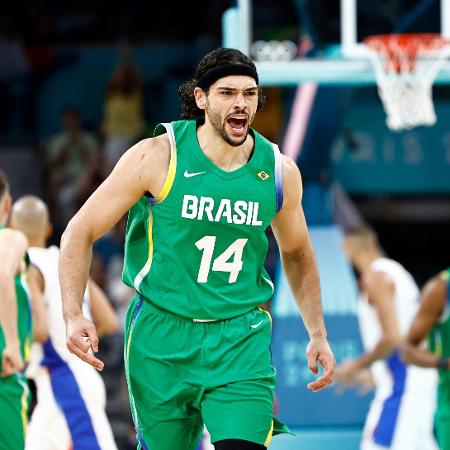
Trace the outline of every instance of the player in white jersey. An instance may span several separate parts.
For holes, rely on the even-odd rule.
[[[433,450],[437,448],[433,435],[433,417],[436,404],[436,394],[437,378],[433,371],[404,364],[400,358],[400,346],[418,309],[420,292],[412,276],[396,261],[382,257],[377,238],[373,231],[365,227],[361,227],[346,234],[344,248],[348,258],[360,275],[361,300],[359,307],[359,325],[365,352],[356,359],[343,362],[337,369],[336,379],[345,384],[355,384],[361,372],[370,366],[375,386],[375,394],[366,419],[360,450]]]
[[[14,205],[11,217],[11,223],[13,227],[22,231],[27,236],[29,243],[28,253],[32,264],[38,268],[42,276],[42,286],[48,309],[49,338],[44,344],[32,346],[30,364],[27,370],[27,376],[33,379],[37,388],[37,405],[34,410],[27,431],[25,449],[30,450],[113,450],[117,449],[105,411],[106,396],[104,383],[97,371],[69,352],[65,344],[66,338],[65,326],[62,315],[62,307],[58,273],[59,249],[54,246],[46,248],[46,240],[50,233],[51,227],[49,223],[47,206],[38,198],[33,196],[21,197]],[[117,320],[113,310],[100,288],[90,279],[85,297],[84,313],[91,317],[103,333],[115,332],[117,328]]]

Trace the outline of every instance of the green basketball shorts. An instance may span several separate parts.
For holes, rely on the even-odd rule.
[[[449,427],[450,419],[450,378],[448,383],[444,383],[440,380],[438,391],[438,396],[437,409],[435,415],[435,426],[437,438],[440,450],[450,450],[450,425]]]
[[[163,450],[194,450],[199,442],[204,423],[211,435],[212,442],[228,439],[242,439],[268,446],[273,434],[288,432],[288,428],[273,418],[273,398],[275,383],[275,371],[272,364],[269,347],[271,340],[271,319],[269,313],[259,308],[235,318],[213,322],[197,322],[162,311],[141,296],[136,294],[131,300],[127,314],[125,344],[125,365],[132,413],[140,449]]]
[[[1,429],[0,436],[0,450],[23,450],[25,443],[25,432],[28,419],[28,411],[30,398],[30,394],[28,384],[23,374],[18,373],[5,378],[0,378],[0,424]]]

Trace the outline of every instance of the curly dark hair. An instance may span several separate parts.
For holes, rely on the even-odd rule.
[[[203,57],[196,67],[193,79],[184,83],[179,87],[178,94],[181,100],[181,117],[184,119],[204,119],[204,111],[197,107],[194,95],[194,90],[200,77],[210,69],[217,66],[231,64],[241,64],[249,66],[256,70],[253,61],[243,53],[238,50],[230,48],[220,48],[212,51]],[[258,111],[265,105],[266,98],[261,88],[259,88],[258,97]],[[208,94],[208,90],[205,92]]]

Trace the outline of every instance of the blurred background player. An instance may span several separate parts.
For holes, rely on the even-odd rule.
[[[36,382],[38,401],[31,418],[26,437],[26,449],[46,450],[89,449],[113,450],[117,448],[113,436],[105,411],[106,398],[104,385],[100,375],[90,366],[69,353],[65,345],[65,327],[63,319],[58,272],[59,249],[54,245],[46,249],[46,242],[51,233],[48,210],[44,202],[37,197],[25,196],[15,202],[11,216],[11,225],[25,234],[28,239],[30,260],[40,271],[40,281],[47,305],[49,318],[49,338],[44,344],[33,346],[27,376]],[[93,280],[89,280],[83,307],[86,314],[94,320],[101,334],[116,332],[117,327],[116,316],[106,297]]]
[[[425,450],[437,448],[432,433],[432,427],[435,402],[436,376],[432,372],[412,366],[406,366],[400,359],[400,348],[402,337],[407,331],[418,306],[419,290],[411,275],[397,262],[382,256],[377,237],[373,231],[366,227],[362,226],[347,233],[344,242],[344,250],[349,260],[360,276],[361,301],[359,307],[359,322],[365,353],[353,360],[344,361],[337,369],[337,380],[343,383],[353,383],[360,374],[360,370],[371,366],[375,388],[375,396],[371,404],[364,428],[361,446],[362,450],[382,449],[403,450]]]
[[[120,49],[120,59],[109,80],[106,92],[104,108],[104,117],[102,123],[102,131],[104,135],[104,157],[107,174],[115,165],[124,152],[142,138],[146,130],[146,125],[144,115],[144,87],[143,78],[138,65],[133,58],[132,50],[125,44],[121,44]]]
[[[11,207],[11,198],[6,177],[0,169],[0,324],[0,350],[1,354],[0,367],[0,419],[1,423],[0,442],[0,449],[17,450],[23,450],[29,402],[29,389],[27,381],[22,371],[29,359],[30,347],[33,338],[42,340],[46,338],[45,329],[46,325],[43,304],[36,281],[37,270],[30,267],[26,252],[27,246],[27,240],[23,233],[5,227]],[[30,292],[33,296],[34,307],[32,308]]]
[[[91,187],[100,163],[99,145],[95,135],[83,128],[82,119],[78,110],[72,106],[64,108],[61,114],[61,131],[49,139],[46,150],[47,167],[49,175],[49,193],[52,215],[56,215],[58,223],[65,224],[72,216],[77,209],[85,200],[91,191]]]
[[[438,443],[441,450],[450,450],[450,444],[450,333],[450,292],[449,287],[450,267],[429,280],[424,287],[419,310],[414,318],[406,338],[402,356],[405,361],[424,367],[439,369],[439,380],[437,402],[437,408],[435,416],[435,425]],[[430,352],[420,344],[429,336]]]

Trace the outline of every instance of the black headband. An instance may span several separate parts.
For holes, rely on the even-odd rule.
[[[217,66],[206,71],[197,81],[196,86],[204,90],[208,88],[215,82],[219,79],[227,76],[236,75],[243,75],[252,77],[256,81],[257,85],[259,81],[258,75],[255,68],[247,65],[241,64],[227,64]]]

